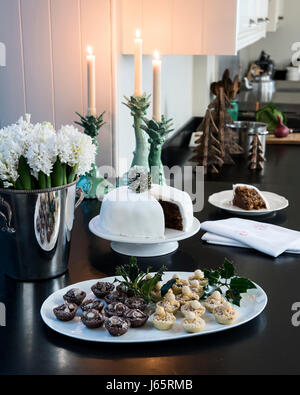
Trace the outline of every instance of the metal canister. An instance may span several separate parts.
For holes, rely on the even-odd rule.
[[[267,128],[267,124],[263,123],[256,122],[242,121],[238,121],[233,124],[227,124],[227,128],[228,127],[233,130],[236,134],[239,145],[243,147],[245,152],[245,156],[249,156],[249,152],[254,136],[257,134],[259,137],[261,144],[262,144],[263,154],[265,157],[266,147],[266,137],[268,134]]]
[[[18,280],[27,281],[41,280],[55,277],[64,273],[67,269],[74,216],[74,211],[84,198],[83,190],[76,188],[76,182],[71,184],[49,189],[28,191],[0,189],[0,215],[2,227],[0,233],[1,261],[5,266],[5,271],[8,276]],[[76,193],[80,193],[80,199],[75,203]]]

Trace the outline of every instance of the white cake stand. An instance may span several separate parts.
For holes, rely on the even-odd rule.
[[[152,257],[165,255],[177,250],[178,246],[179,246],[178,241],[189,238],[196,234],[200,229],[200,222],[194,216],[193,226],[186,232],[184,232],[171,229],[166,229],[164,239],[156,238],[137,238],[132,237],[130,238],[122,236],[113,235],[102,228],[99,220],[99,216],[95,216],[89,223],[89,228],[92,233],[103,239],[111,241],[111,248],[118,253],[129,256],[142,257]]]

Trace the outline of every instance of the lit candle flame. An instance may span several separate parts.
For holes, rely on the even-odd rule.
[[[153,56],[155,60],[160,60],[160,56],[158,51],[156,50],[155,49]]]
[[[140,39],[139,38],[141,37],[141,33],[140,29],[137,29],[136,32],[136,38]]]
[[[88,45],[87,47],[87,51],[88,55],[93,55],[93,48],[92,47]]]

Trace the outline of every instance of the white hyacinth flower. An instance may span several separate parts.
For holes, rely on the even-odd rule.
[[[71,125],[66,125],[61,127],[57,134],[58,155],[62,163],[65,163],[72,168],[76,167],[76,173],[78,176],[83,175],[90,171],[93,163],[95,159],[96,148],[93,142],[91,137],[85,134],[81,133],[78,129]]]
[[[32,132],[33,126],[30,122],[30,116],[26,114],[24,119],[22,116],[16,123],[4,128],[0,130],[0,179],[4,182],[6,187],[11,186],[15,183],[18,178],[18,165],[20,156],[24,154],[26,149],[28,145],[27,143],[28,137]]]
[[[44,122],[35,124],[31,133],[27,137],[27,144],[26,151],[24,155],[34,175],[37,177],[38,173],[41,172],[48,176],[50,176],[54,164],[58,153],[57,146],[57,138],[56,133],[50,122]]]
[[[75,175],[79,176],[85,174],[91,170],[95,158],[96,148],[93,143],[92,138],[82,133],[72,125],[63,126],[57,133],[52,125],[48,122],[38,123],[34,125],[30,122],[30,115],[26,114],[25,116],[20,118],[16,123],[4,128],[0,129],[0,179],[3,183],[4,187],[14,187],[19,176],[18,172],[18,168],[20,157],[23,156],[31,169],[31,174],[38,178],[40,172],[48,176],[52,173],[54,164],[59,156],[61,163],[66,164],[71,168]]]

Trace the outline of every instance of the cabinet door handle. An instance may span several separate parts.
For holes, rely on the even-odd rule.
[[[284,20],[284,17],[283,16],[279,16],[278,19],[279,20]]]

